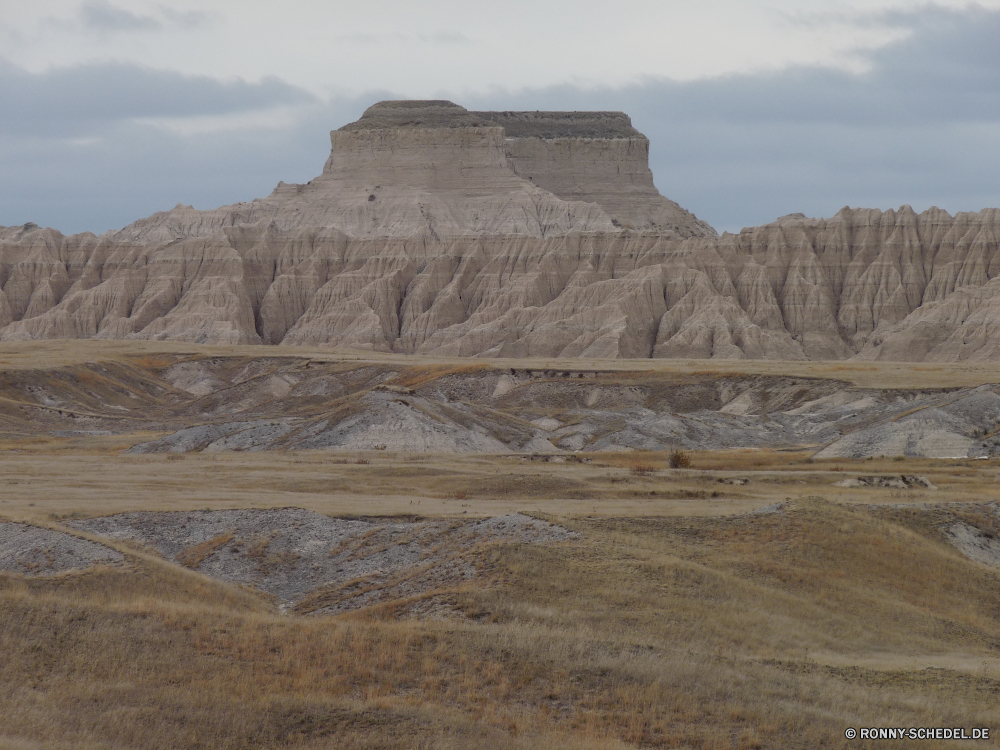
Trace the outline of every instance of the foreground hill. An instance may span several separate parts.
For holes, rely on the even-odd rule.
[[[877,359],[908,361],[994,360],[1000,358],[995,321],[999,321],[1000,209],[952,215],[942,211],[844,209],[829,220],[790,215],[771,224],[717,237],[713,229],[655,191],[647,162],[649,142],[622,113],[472,113],[448,102],[383,102],[331,135],[332,151],[321,175],[306,185],[279,185],[269,197],[205,212],[183,206],[143,219],[118,232],[69,236],[31,225],[0,230],[0,340],[52,338],[134,338],[234,344],[324,345],[440,356],[656,358]]]
[[[482,748],[486,750],[622,750],[656,748],[842,748],[847,727],[996,727],[1000,638],[1000,515],[988,496],[996,462],[936,471],[965,490],[965,502],[933,503],[934,490],[857,489],[850,501],[821,500],[798,491],[818,473],[816,464],[765,465],[742,471],[737,486],[732,471],[671,471],[658,462],[631,471],[607,454],[591,464],[449,457],[414,462],[380,453],[356,464],[331,464],[328,455],[117,456],[36,446],[30,453],[0,453],[0,466],[32,479],[7,495],[0,524],[0,663],[3,748],[207,749],[212,748]],[[892,743],[905,748],[958,746],[915,740]],[[900,465],[864,463],[852,467],[869,473]]]

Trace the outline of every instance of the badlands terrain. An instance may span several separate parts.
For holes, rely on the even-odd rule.
[[[332,353],[322,348],[278,350],[272,347],[236,347],[104,341],[6,344],[0,351],[0,399],[0,440],[107,438],[125,446],[130,455],[313,450],[512,454],[582,458],[593,452],[750,449],[807,450],[816,458],[986,458],[1000,455],[1000,383],[994,365],[904,365],[884,363],[735,362],[727,366],[696,360],[649,362],[518,359],[506,360],[431,359],[411,356]]]
[[[182,204],[113,233],[67,236],[29,224],[0,232],[0,750],[359,748],[525,750],[664,748],[732,749],[844,747],[847,727],[989,727],[993,748],[1000,733],[1000,387],[997,321],[998,215],[845,209],[829,220],[794,216],[724,236],[656,191],[647,162],[649,143],[623,113],[471,112],[449,102],[382,102],[334,133],[323,174],[304,186],[281,183],[269,197],[204,212]],[[895,747],[951,747],[956,743],[902,740]]]
[[[770,224],[719,237],[711,227],[657,192],[647,162],[649,143],[623,113],[471,112],[447,101],[377,103],[359,120],[331,133],[331,153],[320,175],[305,185],[279,184],[271,196],[210,211],[179,205],[114,232],[68,236],[30,224],[0,229],[0,340],[83,338],[176,340],[196,343],[322,345],[434,356],[938,361],[993,361],[1000,358],[997,341],[1000,216],[997,209],[952,216],[943,211],[844,209],[830,219],[811,219],[794,213]]]

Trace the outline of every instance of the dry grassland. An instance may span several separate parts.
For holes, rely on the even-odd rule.
[[[949,542],[944,531],[956,520],[997,537],[1000,464],[997,460],[812,460],[806,451],[755,450],[691,452],[689,468],[672,469],[670,452],[587,454],[586,458],[303,451],[294,452],[122,455],[141,435],[28,438],[0,443],[0,520],[21,520],[95,539],[62,524],[69,519],[126,511],[298,507],[336,516],[481,517],[521,511],[580,532],[576,539],[550,544],[485,544],[473,552],[476,578],[338,616],[280,614],[276,603],[254,590],[220,582],[126,542],[106,542],[126,555],[127,565],[34,578],[0,573],[0,747],[28,750],[168,748],[436,748],[623,750],[627,748],[832,748],[845,746],[844,728],[868,726],[990,727],[1000,737],[1000,570],[968,559]],[[39,342],[2,348],[0,362],[5,369],[91,361],[92,347]],[[938,489],[846,488],[832,484],[849,476],[925,475]],[[925,388],[943,378],[987,381],[984,368],[930,367],[908,373]],[[208,348],[129,341],[127,353],[151,359],[142,366],[163,367],[176,352]],[[902,365],[841,365],[843,378],[902,378]],[[195,567],[223,541],[220,536],[187,553],[186,563]],[[125,354],[123,342],[99,343],[101,356]],[[899,741],[893,747],[949,747],[948,743]],[[433,363],[435,375],[467,363]],[[777,365],[740,362],[742,372]],[[649,367],[703,367],[705,363],[669,363]],[[884,747],[886,743],[855,741],[849,747]]]
[[[1000,726],[1000,573],[966,559],[945,541],[935,515],[919,509],[928,501],[993,499],[999,467],[991,462],[811,462],[800,453],[750,452],[694,454],[690,470],[669,470],[667,454],[597,454],[589,464],[540,462],[516,457],[439,457],[372,454],[358,458],[316,452],[300,455],[120,456],[113,442],[87,450],[38,444],[0,453],[4,485],[0,516],[58,527],[60,519],[138,509],[298,506],[333,514],[456,516],[528,511],[581,532],[579,540],[544,546],[490,546],[479,551],[475,580],[422,596],[446,612],[445,618],[411,616],[414,601],[403,600],[336,617],[282,616],[267,599],[118,544],[131,560],[128,570],[102,569],[44,579],[0,577],[3,734],[11,747],[175,748],[305,747],[556,748],[690,747],[695,748],[840,747],[846,726]],[[902,471],[927,475],[941,489],[903,492],[831,487],[840,476]],[[982,528],[991,518],[957,502],[954,510]],[[746,513],[776,502],[786,503],[778,513]],[[719,483],[730,478],[749,479],[745,486]]]
[[[882,388],[942,388],[967,387],[1000,382],[1000,374],[994,362],[933,363],[810,361],[645,359],[641,360],[557,359],[510,359],[494,358],[471,362],[466,358],[438,358],[342,349],[329,347],[226,346],[156,341],[82,340],[5,341],[0,349],[0,370],[62,367],[100,361],[129,361],[144,367],[163,367],[182,357],[298,357],[330,362],[404,366],[426,366],[440,373],[455,371],[466,372],[484,368],[511,369],[549,369],[569,372],[596,371],[614,373],[693,375],[774,375],[839,379],[859,387]]]
[[[99,516],[126,510],[182,510],[235,508],[300,507],[329,515],[493,516],[515,511],[560,516],[632,516],[719,515],[746,512],[772,503],[819,497],[853,504],[987,502],[1000,498],[1000,460],[898,459],[810,459],[808,451],[737,450],[691,452],[689,469],[670,469],[668,452],[594,453],[579,462],[572,457],[406,454],[389,452],[327,451],[122,455],[135,437],[101,436],[0,441],[0,515],[17,520],[37,521],[80,513]],[[913,474],[927,477],[937,489],[844,488],[833,484],[851,476]]]

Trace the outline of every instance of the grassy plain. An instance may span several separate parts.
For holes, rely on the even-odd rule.
[[[157,341],[85,340],[42,340],[4,343],[0,347],[0,370],[29,369],[59,367],[93,362],[130,361],[140,358],[169,361],[171,357],[192,355],[202,357],[298,357],[331,362],[459,368],[486,367],[501,369],[550,369],[570,372],[593,371],[645,373],[726,375],[730,374],[777,375],[840,379],[860,387],[883,388],[940,388],[967,387],[1000,382],[1000,375],[994,362],[929,363],[825,361],[721,360],[649,359],[644,360],[600,359],[544,359],[540,358],[471,360],[467,358],[445,358],[337,349],[329,347],[229,346]]]
[[[37,578],[0,574],[0,746],[29,750],[157,748],[589,748],[771,748],[882,747],[885,743],[843,740],[847,727],[989,727],[1000,737],[1000,570],[967,559],[946,538],[949,525],[960,521],[997,537],[1000,518],[989,503],[1000,497],[1000,462],[993,460],[812,460],[808,451],[717,451],[692,453],[690,469],[670,469],[668,453],[590,453],[586,458],[301,451],[294,452],[122,455],[141,435],[37,436],[0,443],[0,517],[63,529],[66,519],[135,510],[301,507],[336,516],[478,517],[521,511],[580,532],[573,541],[544,545],[491,544],[475,551],[476,579],[423,594],[442,615],[414,617],[412,601],[393,601],[349,614],[321,617],[280,614],[274,603],[254,591],[214,580],[125,543],[111,542],[129,558],[129,565]],[[5,344],[0,368],[49,367],[121,356],[165,356],[197,348],[188,345],[108,342]],[[841,377],[900,384],[905,375],[930,388],[935,378],[991,382],[984,368],[842,365]],[[925,475],[938,489],[845,488],[832,484],[848,476]],[[893,747],[959,747],[957,743],[900,741]],[[708,368],[706,363],[670,363],[648,366]],[[739,372],[779,364],[740,362]]]

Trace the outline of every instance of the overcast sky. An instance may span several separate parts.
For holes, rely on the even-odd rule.
[[[458,0],[369,0],[363,3],[334,0],[41,0],[0,4],[0,226],[33,222],[69,232],[111,230],[180,202],[206,209],[268,194],[279,180],[302,183],[319,174],[329,150],[328,131],[355,120],[368,105],[385,98],[448,98],[471,109],[623,109],[652,141],[651,166],[660,191],[721,230],[737,231],[794,212],[828,217],[845,205],[889,208],[908,203],[920,211],[934,204],[953,212],[1000,205],[1000,0],[961,2],[754,0],[558,0],[508,0],[502,4]]]

